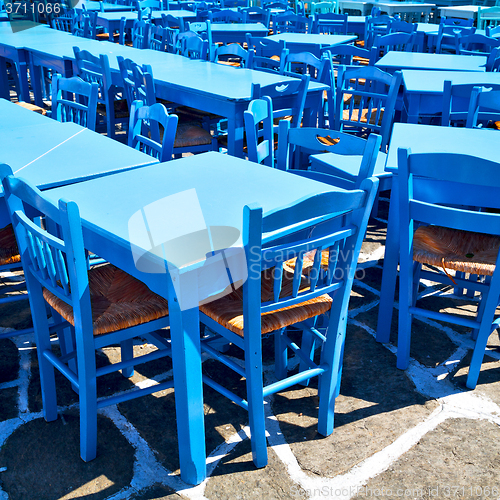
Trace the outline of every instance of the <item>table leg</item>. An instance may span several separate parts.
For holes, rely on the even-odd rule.
[[[399,260],[399,251],[398,228],[399,224],[398,201],[399,194],[397,174],[393,174],[390,202],[388,223],[382,280],[378,319],[376,340],[384,343],[389,341],[392,320],[397,271]]]
[[[26,102],[31,102],[29,90],[28,78],[28,74],[27,69],[29,57],[26,51],[21,49],[22,50],[18,50],[18,59],[17,64],[18,68],[19,80],[21,99]]]
[[[244,132],[243,113],[235,113],[235,116],[231,117],[228,117],[228,154],[234,156],[239,157],[243,157],[243,142]]]
[[[206,477],[206,460],[204,420],[203,392],[201,370],[201,355],[198,306],[184,310],[185,301],[178,301],[174,287],[171,281],[168,294],[170,325],[172,341],[172,355],[174,378],[176,413],[181,477],[184,482],[191,484],[200,484]],[[196,273],[190,273],[182,276],[182,289],[197,291],[197,282]]]
[[[9,87],[8,80],[6,60],[4,57],[0,57],[0,97],[4,98],[8,100],[10,99]]]
[[[406,119],[406,123],[411,123],[418,124],[418,119],[419,113],[418,113],[420,105],[420,95],[416,95],[415,93],[405,93],[407,99],[408,105]]]

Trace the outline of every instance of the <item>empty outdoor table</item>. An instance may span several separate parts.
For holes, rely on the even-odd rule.
[[[402,70],[404,89],[403,105],[407,123],[417,123],[420,116],[432,116],[442,111],[442,101],[444,81],[449,80],[454,84],[466,84],[468,83],[487,86],[493,83],[500,84],[500,73],[492,72],[452,71],[434,71],[430,79],[425,71],[415,70]]]
[[[85,9],[89,11],[101,11],[102,8],[104,12],[121,12],[134,11],[136,6],[130,5],[124,5],[113,3],[94,1],[88,1],[81,1],[74,7],[77,9],[82,9],[85,5]]]
[[[253,23],[233,23],[229,24],[219,23],[212,23],[211,26],[212,39],[214,43],[221,42],[225,44],[230,43],[242,43],[246,41],[246,34],[248,33],[256,37],[264,37],[268,35],[269,29],[263,24],[259,22]]]
[[[340,35],[318,34],[292,33],[287,32],[274,35],[268,37],[268,39],[276,41],[282,41],[286,42],[286,47],[293,52],[300,52],[304,51],[313,52],[318,56],[322,48],[332,46],[349,43],[357,39],[357,35]]]
[[[255,203],[262,206],[264,215],[272,210],[289,205],[303,197],[337,190],[337,188],[227,155],[211,152],[185,158],[47,191],[47,195],[55,205],[60,198],[74,200],[79,206],[85,244],[99,255],[143,282],[153,291],[168,299],[170,324],[181,477],[187,482],[198,484],[206,478],[206,465],[198,303],[211,292],[216,292],[217,288],[211,286],[221,273],[223,279],[218,285],[226,285],[229,278],[225,265],[218,267],[215,259],[222,263],[220,253],[207,258],[207,253],[199,251],[192,262],[186,262],[186,252],[192,256],[194,250],[183,237],[201,231],[215,235],[218,228],[224,229],[226,243],[218,244],[213,240],[214,251],[228,249],[227,255],[242,257],[243,206]],[[157,240],[154,249],[149,238],[143,239],[137,237],[147,226]],[[175,213],[175,224],[170,224],[164,213],[165,209]],[[137,255],[151,266],[137,265]],[[204,272],[210,273],[210,279],[204,278]],[[227,189],[236,185],[238,189]]]
[[[387,72],[393,73],[398,70],[407,69],[461,71],[485,71],[486,56],[475,56],[448,54],[437,54],[394,51],[390,51],[374,65]],[[428,79],[432,78],[431,74]]]
[[[448,153],[467,154],[493,161],[498,161],[498,152],[500,148],[500,134],[490,130],[472,129],[467,128],[395,123],[391,138],[386,167],[393,175],[397,175],[397,148],[410,148],[412,153],[444,152]],[[398,180],[393,180],[392,187],[382,280],[377,331],[377,340],[381,342],[388,342],[390,333],[396,283],[397,269],[399,258],[399,250],[398,229],[399,225],[398,204]]]

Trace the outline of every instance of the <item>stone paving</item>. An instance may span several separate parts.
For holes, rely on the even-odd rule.
[[[60,418],[48,424],[42,417],[36,350],[31,335],[0,341],[0,499],[22,500],[85,499],[262,499],[331,498],[340,499],[385,498],[389,499],[500,498],[500,381],[499,335],[491,334],[477,389],[469,391],[464,386],[472,345],[469,331],[430,321],[415,321],[412,333],[411,365],[405,373],[395,368],[396,316],[393,323],[391,343],[384,345],[374,341],[386,228],[387,199],[382,201],[378,219],[371,219],[360,262],[360,271],[352,293],[341,390],[335,406],[335,431],[327,439],[317,434],[317,388],[314,382],[308,387],[297,386],[271,397],[266,405],[269,455],[269,465],[257,470],[252,464],[246,413],[210,389],[204,388],[208,479],[196,488],[181,482],[179,473],[173,389],[101,410],[98,425],[98,457],[86,464],[79,457],[78,402],[67,381],[60,376],[58,398]],[[171,377],[171,364],[163,359],[145,367],[138,367],[131,381],[116,373],[99,380],[99,396],[126,390],[134,384],[153,384]],[[469,314],[474,302],[460,298],[444,300],[440,295],[452,292],[450,286],[441,291],[428,284],[423,299],[436,308],[452,307],[459,314]],[[0,309],[0,327],[20,329],[31,321],[25,305]],[[272,378],[272,341],[266,348],[266,377]],[[98,363],[107,363],[117,355],[111,348],[98,352]],[[241,387],[242,381],[220,370],[217,375]],[[149,349],[148,345],[136,344],[135,349]]]

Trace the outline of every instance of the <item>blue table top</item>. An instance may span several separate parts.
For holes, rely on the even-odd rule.
[[[110,21],[120,21],[121,18],[124,17],[128,20],[134,20],[138,18],[138,14],[135,10],[131,12],[99,12],[98,18],[103,19]],[[164,10],[165,11],[152,11],[150,16],[154,19],[161,19],[163,14],[167,15],[171,15],[175,17],[190,18],[195,18],[196,14],[192,11],[180,10],[172,10],[168,11]]]
[[[443,93],[443,85],[445,80],[450,80],[453,84],[472,83],[480,85],[483,84],[487,85],[493,83],[500,84],[500,73],[494,72],[452,71],[433,71],[432,78],[429,78],[423,73],[427,70],[403,70],[402,75],[405,88],[408,92],[433,93]]]
[[[10,165],[14,173],[26,178],[42,189],[92,178],[131,168],[135,168],[157,162],[155,159],[125,145],[82,127],[73,123],[62,123],[19,106],[4,99],[0,99],[0,135],[2,142],[0,153],[0,162]]]
[[[442,152],[472,155],[493,161],[498,161],[498,152],[500,148],[500,134],[494,130],[471,129],[459,127],[445,127],[429,125],[395,123],[393,129],[389,146],[386,170],[393,172],[397,170],[397,148],[411,148],[412,153]]]
[[[485,71],[486,56],[477,56],[442,54],[420,53],[392,51],[382,57],[374,66],[393,70],[406,69],[445,70],[458,71]]]

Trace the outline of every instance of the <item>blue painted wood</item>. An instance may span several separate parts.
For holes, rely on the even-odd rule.
[[[144,169],[139,173],[130,172],[68,186],[47,191],[46,195],[55,204],[60,197],[74,200],[79,204],[85,243],[106,259],[144,282],[155,292],[165,297],[171,295],[169,312],[171,325],[177,412],[185,417],[178,420],[182,479],[191,482],[201,482],[205,476],[205,461],[199,327],[198,308],[181,308],[179,302],[175,303],[175,289],[166,274],[145,272],[136,267],[130,245],[129,220],[139,211],[159,200],[169,200],[170,196],[195,190],[207,228],[220,226],[237,229],[237,235],[243,231],[243,206],[253,202],[260,203],[265,214],[282,206],[293,205],[298,199],[336,190],[336,188],[233,157],[216,153],[205,153],[200,155],[188,157]],[[186,282],[186,294],[200,297],[215,292],[203,278],[203,268],[210,269],[209,263],[201,266],[207,256],[204,252],[198,256],[198,263],[179,263],[179,277]],[[186,210],[180,210],[175,221],[188,230],[192,214]],[[139,249],[144,252],[151,250],[149,243],[144,241]],[[227,186],[236,183],[240,188],[236,191],[227,190]],[[236,236],[235,248],[242,248],[242,241]],[[159,261],[153,254],[146,254],[154,264]],[[166,228],[165,241],[169,241],[169,232],[174,228]],[[192,282],[192,275],[198,268],[198,279]],[[129,196],[130,186],[134,186],[134,197]],[[160,258],[163,270],[166,263]],[[275,190],[278,184],[284,189]],[[148,189],[136,189],[142,185]],[[232,246],[226,243],[222,248]]]
[[[282,33],[274,34],[268,37],[271,41],[281,41],[285,42],[286,46],[290,51],[297,52],[305,52],[303,51],[313,52],[316,56],[320,55],[322,49],[343,44],[349,43],[356,40],[357,36],[353,35],[326,35],[322,34],[294,33],[284,32]]]
[[[497,213],[467,208],[472,206],[499,210],[500,206],[498,199],[498,163],[473,156],[450,153],[429,153],[411,154],[409,150],[400,148],[398,152],[400,269],[400,295],[397,367],[404,370],[409,366],[412,316],[422,316],[458,324],[464,324],[478,330],[477,336],[466,385],[471,389],[475,388],[488,338],[492,330],[498,327],[494,322],[500,291],[500,253],[496,259],[496,269],[490,281],[486,280],[480,288],[483,302],[473,321],[465,321],[447,313],[430,313],[420,306],[415,308],[415,279],[432,279],[435,271],[419,271],[420,277],[414,277],[413,246],[413,231],[420,224],[430,224],[463,231],[500,236],[500,217]],[[460,280],[458,285],[467,287],[468,280]],[[477,278],[473,278],[473,286],[478,287]]]
[[[87,261],[77,203],[60,200],[57,207],[47,201],[39,190],[28,182],[13,176],[11,168],[2,163],[0,173],[8,207],[19,247],[29,293],[40,371],[44,416],[48,422],[57,419],[57,405],[54,367],[66,376],[77,389],[80,406],[80,456],[85,461],[93,460],[97,453],[97,408],[116,403],[115,399],[97,402],[96,380],[102,373],[96,366],[96,347],[94,339]],[[52,352],[49,327],[44,299],[44,290],[47,290],[71,306],[73,311],[75,347],[69,358],[76,359],[77,371],[72,370],[72,365],[66,363]],[[126,352],[122,357],[127,363],[118,365],[114,368],[128,368],[143,361],[138,357],[131,360],[130,339],[169,326],[168,316],[109,334],[102,334],[99,339],[100,346],[115,344],[117,340],[126,343]],[[27,213],[30,209],[38,217],[40,213],[49,221],[42,230]],[[132,399],[152,392],[137,390],[120,396],[120,401]],[[171,350],[160,344],[164,356],[171,355]]]
[[[398,209],[399,191],[397,179],[398,162],[397,157],[397,151],[399,147],[409,148],[414,153],[451,152],[468,155],[472,154],[480,158],[495,162],[498,158],[497,152],[500,145],[500,137],[482,130],[454,127],[440,127],[411,124],[403,124],[395,123],[388,154],[386,169],[395,175],[392,187],[386,243],[377,329],[377,340],[384,343],[389,340],[399,257],[399,213]]]
[[[274,128],[272,99],[268,96],[263,96],[262,98],[251,101],[248,109],[244,113],[245,130],[247,143],[248,159],[253,162],[260,163],[274,168],[275,164],[274,159]]]
[[[481,127],[485,125],[485,121],[493,121],[495,122],[500,120],[500,92],[490,87],[475,86],[472,91],[468,112],[466,126],[470,128],[473,127]]]

